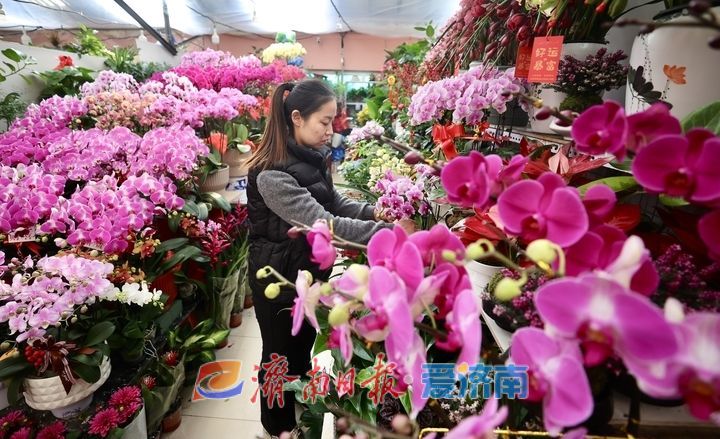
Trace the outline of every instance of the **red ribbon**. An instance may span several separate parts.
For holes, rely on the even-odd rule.
[[[437,124],[433,126],[432,133],[433,141],[440,146],[447,160],[450,160],[458,155],[454,140],[456,138],[465,135],[464,125],[459,124],[451,124],[445,125]]]

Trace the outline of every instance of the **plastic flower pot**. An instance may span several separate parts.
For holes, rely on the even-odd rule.
[[[229,181],[230,175],[230,169],[226,164],[224,166],[218,169],[213,171],[208,174],[206,179],[200,186],[200,192],[218,192],[225,189]]]
[[[242,312],[241,310],[240,312],[236,313],[231,313],[229,326],[231,327],[229,328],[236,328],[240,326],[241,326],[243,317]]]
[[[93,393],[108,379],[111,369],[110,359],[105,357],[100,366],[100,378],[93,384],[80,379],[71,387],[70,392],[66,393],[59,376],[44,378],[28,378],[24,380],[24,395],[26,403],[35,410],[50,410],[57,418],[67,418],[76,412],[85,408],[91,403]]]
[[[235,295],[238,289],[238,284],[239,270],[226,277],[211,277],[210,279],[212,284],[213,292],[216,296],[216,311],[215,316],[216,324],[219,329],[229,329],[230,314],[231,314],[235,304]]]
[[[162,433],[168,433],[174,431],[179,427],[182,421],[182,408],[183,407],[179,406],[162,420]]]

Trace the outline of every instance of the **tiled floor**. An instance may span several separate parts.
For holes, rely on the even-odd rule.
[[[262,438],[264,433],[260,421],[260,408],[258,400],[253,404],[250,400],[257,387],[257,383],[250,378],[254,376],[253,365],[259,364],[261,353],[261,338],[253,307],[243,311],[243,322],[241,326],[232,330],[228,346],[216,352],[218,359],[232,360],[238,360],[242,361],[241,374],[245,381],[242,393],[237,397],[221,401],[207,400],[191,402],[189,393],[183,405],[183,419],[179,429],[171,433],[162,435],[162,439],[249,439]]]

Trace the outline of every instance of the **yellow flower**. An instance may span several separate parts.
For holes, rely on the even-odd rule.
[[[387,82],[389,86],[393,86],[396,82],[396,77],[393,75],[389,75],[387,79]]]

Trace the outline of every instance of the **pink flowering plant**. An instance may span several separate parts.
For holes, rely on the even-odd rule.
[[[136,386],[127,386],[116,389],[110,396],[105,406],[98,406],[95,413],[87,422],[87,432],[90,437],[98,437],[102,438],[111,437],[115,437],[122,434],[122,427],[127,426],[138,414],[143,407],[143,400],[140,387]]]

